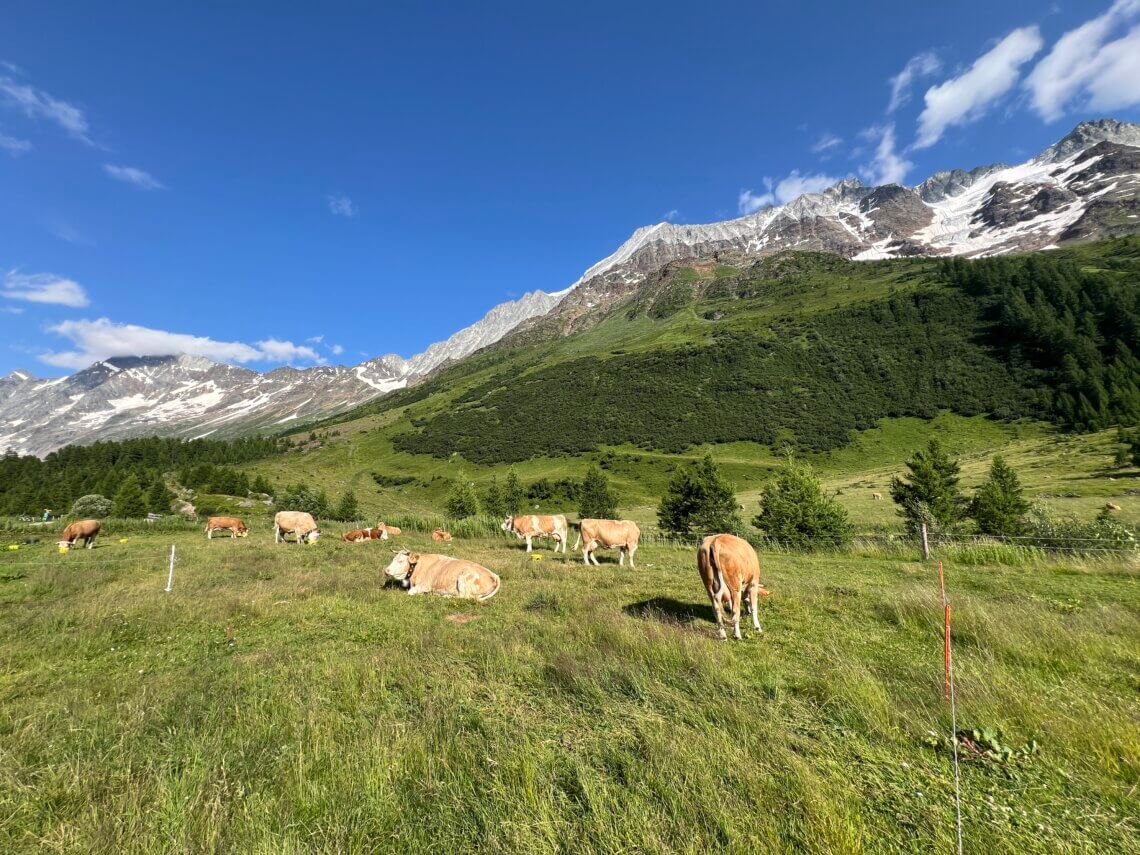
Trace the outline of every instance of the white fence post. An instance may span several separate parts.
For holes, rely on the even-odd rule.
[[[168,593],[172,591],[173,578],[175,561],[175,545],[172,543],[171,548],[169,562],[169,570],[167,586],[164,591]]]

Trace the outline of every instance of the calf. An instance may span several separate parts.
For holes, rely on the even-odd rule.
[[[759,560],[753,548],[745,540],[730,534],[720,534],[706,537],[699,548],[697,559],[698,570],[712,604],[720,638],[727,639],[724,624],[724,609],[728,607],[732,619],[734,638],[741,639],[740,622],[742,597],[746,595],[755,632],[762,632],[758,617],[758,596],[769,594],[759,583]]]
[[[236,517],[220,516],[215,517],[209,517],[205,530],[208,539],[212,539],[212,534],[216,531],[229,531],[232,539],[236,537],[245,537],[248,533],[247,527],[241,519]]]
[[[638,547],[640,531],[637,525],[631,520],[617,520],[583,519],[579,527],[579,541],[574,545],[576,549],[581,542],[584,563],[599,565],[595,552],[598,547],[619,548],[619,565],[624,566],[624,559],[627,553],[634,568],[634,555]]]
[[[73,548],[77,540],[82,540],[86,549],[92,549],[96,538],[101,529],[101,523],[97,520],[90,519],[73,522],[64,529],[59,543],[59,547]]]
[[[501,585],[501,580],[497,575],[481,565],[471,561],[438,554],[421,554],[400,550],[385,571],[386,576],[399,581],[410,595],[429,593],[471,599],[485,603],[497,593]]]
[[[432,532],[432,537],[433,541],[442,542],[452,542],[452,535],[448,532],[438,528]]]
[[[545,516],[532,515],[528,516],[507,517],[501,526],[502,530],[515,534],[517,538],[526,540],[526,552],[532,552],[532,540],[536,537],[551,537],[555,542],[554,551],[558,552],[560,543],[564,554],[567,550],[568,532],[568,527],[565,515],[551,515]]]

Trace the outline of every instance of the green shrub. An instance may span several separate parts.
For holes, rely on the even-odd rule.
[[[744,525],[737,512],[738,508],[734,486],[724,479],[711,455],[707,453],[702,459],[679,470],[670,483],[658,509],[658,522],[661,529],[668,534],[685,537],[713,533],[736,533],[744,531]]]
[[[987,480],[976,492],[970,504],[969,514],[975,521],[981,534],[1013,537],[1025,534],[1028,529],[1025,518],[1031,504],[1025,500],[1020,482],[1016,473],[999,455],[994,457]]]
[[[761,502],[762,511],[753,522],[767,537],[799,549],[811,549],[821,546],[835,548],[846,546],[850,542],[852,530],[846,511],[835,499],[825,494],[818,478],[809,466],[797,464],[789,458],[779,470],[775,482],[764,490]]]
[[[112,501],[103,496],[98,494],[88,494],[77,499],[73,504],[71,510],[72,515],[79,518],[87,518],[100,519],[110,516],[112,507]]]

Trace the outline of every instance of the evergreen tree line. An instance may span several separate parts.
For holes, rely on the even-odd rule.
[[[452,519],[464,519],[482,514],[496,519],[519,514],[526,510],[529,502],[549,502],[564,499],[575,503],[580,518],[614,518],[617,513],[618,497],[609,480],[597,465],[590,465],[581,481],[565,478],[557,481],[541,478],[532,483],[525,491],[519,478],[513,469],[508,472],[502,487],[494,476],[481,493],[462,473],[455,478],[445,502],[446,515]]]
[[[144,494],[156,500],[148,506],[155,513],[169,512],[169,497],[163,502],[157,501],[158,490],[165,474],[203,463],[216,467],[250,462],[278,452],[276,440],[254,436],[234,441],[191,440],[152,437],[116,441],[100,441],[88,446],[66,446],[41,459],[31,456],[20,456],[9,449],[0,460],[0,515],[39,515],[47,508],[58,514],[67,512],[75,501],[84,496],[96,494],[113,500],[133,475]]]

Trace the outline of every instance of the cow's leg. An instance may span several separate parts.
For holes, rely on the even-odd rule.
[[[208,540],[212,539],[212,529],[208,528],[207,531],[207,538]]]
[[[526,538],[526,552],[528,553],[532,552],[532,536],[527,534]]]
[[[734,638],[738,640],[742,638],[740,630],[740,625],[742,598],[742,590],[736,589],[732,594],[731,606],[732,610],[733,630]]]
[[[710,598],[714,613],[714,618],[717,625],[719,639],[726,640],[727,636],[724,626],[724,617],[720,593],[718,592],[710,594]]]
[[[280,530],[275,524],[274,531],[274,540],[275,544],[280,542],[279,541]]]
[[[635,569],[634,559],[634,555],[637,549],[637,544],[633,544],[627,547],[628,555],[630,559],[630,565],[632,569]]]
[[[624,545],[619,547],[619,566],[624,566],[624,561],[626,549]]]
[[[753,627],[757,633],[763,633],[758,617],[758,605],[759,583],[755,581],[750,585],[748,595]]]
[[[597,540],[591,541],[591,549],[590,556],[592,561],[595,566],[600,566],[600,562],[597,558],[597,551],[599,547],[599,544]]]
[[[587,542],[583,541],[581,545],[582,552],[583,558],[583,563],[589,566],[590,562],[590,551],[589,546],[591,545]]]

